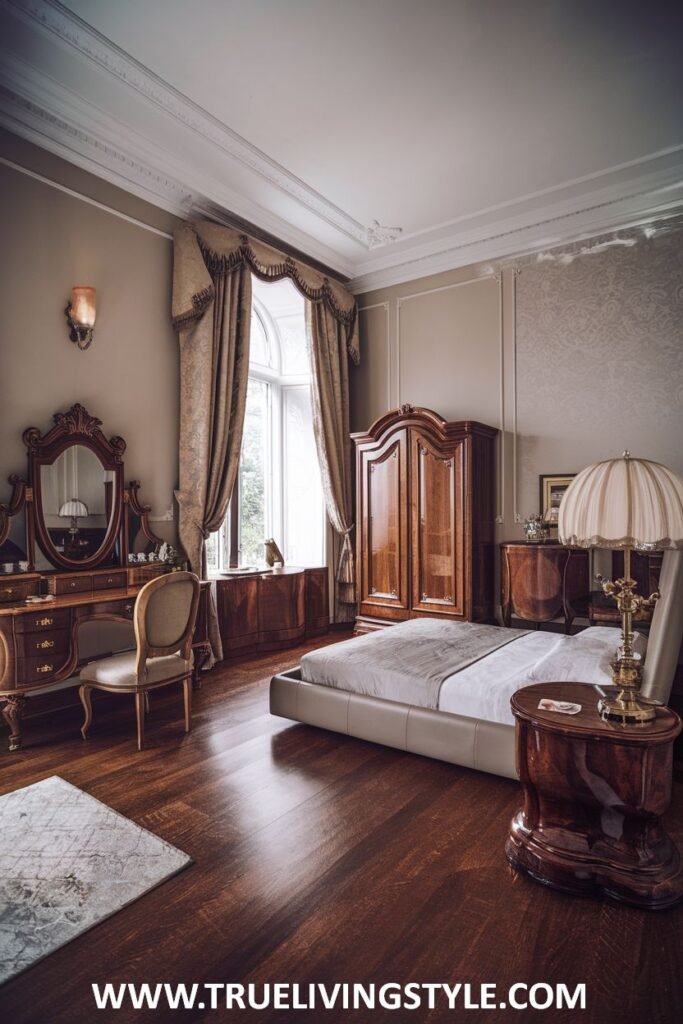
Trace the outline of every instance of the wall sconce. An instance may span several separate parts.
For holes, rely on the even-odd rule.
[[[65,314],[70,328],[70,340],[78,345],[78,349],[85,350],[92,344],[96,314],[96,288],[88,286],[78,286],[72,288],[69,302],[65,310]]]

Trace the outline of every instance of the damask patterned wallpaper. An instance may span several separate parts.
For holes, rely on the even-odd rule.
[[[538,474],[576,472],[593,461],[618,455],[627,447],[633,455],[659,460],[683,475],[683,229],[646,239],[642,231],[624,232],[620,236],[638,239],[633,248],[617,247],[578,257],[571,263],[528,261],[517,274],[518,511],[525,515],[538,508]]]

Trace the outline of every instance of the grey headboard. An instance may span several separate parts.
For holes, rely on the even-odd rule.
[[[663,557],[659,587],[661,595],[653,613],[643,673],[642,695],[659,704],[668,704],[676,670],[683,634],[683,550],[666,550]]]

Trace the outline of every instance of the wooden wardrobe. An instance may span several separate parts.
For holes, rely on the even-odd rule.
[[[494,563],[494,448],[497,429],[474,421],[448,422],[431,410],[406,405],[379,418],[367,432],[351,435],[356,447],[357,533],[359,600],[356,632],[365,632],[408,619],[423,616],[473,621],[493,621]]]

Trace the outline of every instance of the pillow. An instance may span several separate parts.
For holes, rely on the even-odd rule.
[[[615,654],[620,641],[620,630],[594,627],[574,636],[562,636],[546,655],[539,660],[528,673],[528,677],[531,682],[582,682],[604,686],[612,684],[612,671],[610,663]],[[635,634],[634,651],[636,657],[643,657],[645,649],[645,639],[639,634]]]
[[[565,637],[581,644],[601,643],[615,649],[621,644],[621,629],[616,627],[594,626],[584,630],[572,637]],[[634,631],[634,651],[644,658],[647,647],[647,636]]]

